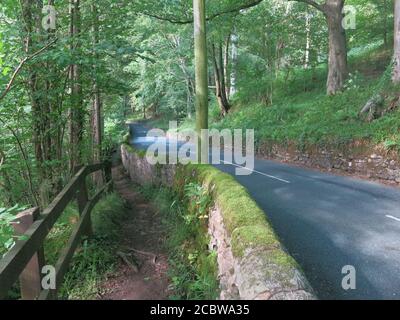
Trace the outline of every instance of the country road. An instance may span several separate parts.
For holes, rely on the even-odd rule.
[[[255,163],[255,170],[250,176],[236,176],[237,180],[246,187],[259,205],[266,213],[276,232],[289,252],[301,266],[320,299],[400,299],[400,189],[394,188],[371,182],[314,171],[272,161],[257,159]],[[342,288],[342,268],[347,265],[355,266],[356,272],[356,289],[347,291]],[[131,124],[131,131],[135,138],[132,142],[135,146],[144,149],[151,143],[152,139],[143,139],[147,132],[146,128],[139,124]],[[235,175],[235,165],[225,163],[217,166],[220,170]]]

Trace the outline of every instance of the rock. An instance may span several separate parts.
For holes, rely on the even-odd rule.
[[[261,252],[257,251],[247,250],[242,260],[236,260],[236,270],[240,270],[237,275],[237,283],[239,287],[240,295],[241,299],[248,300],[260,299],[275,300],[311,300],[316,298],[308,282],[304,277],[294,266],[276,263],[270,251]]]
[[[370,122],[378,118],[382,115],[382,110],[381,110],[384,103],[384,98],[379,94],[374,96],[365,104],[365,105],[361,110],[359,114],[361,116],[360,117],[364,118],[367,122]]]

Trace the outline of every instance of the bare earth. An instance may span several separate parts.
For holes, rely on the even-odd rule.
[[[116,274],[108,279],[102,286],[100,291],[105,292],[100,299],[105,300],[161,300],[168,299],[169,293],[169,284],[167,276],[168,264],[167,256],[162,244],[165,243],[165,235],[162,229],[161,216],[135,189],[132,183],[122,167],[120,166],[113,169],[113,176],[115,183],[115,191],[130,205],[129,214],[122,228],[122,240],[120,246],[120,250],[116,253],[120,259],[120,263]]]

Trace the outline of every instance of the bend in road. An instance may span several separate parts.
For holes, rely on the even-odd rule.
[[[400,190],[372,182],[318,172],[272,161],[257,159],[255,163],[255,170],[250,176],[236,176],[237,180],[248,189],[253,198],[265,212],[274,229],[289,252],[301,266],[320,299],[400,299]],[[342,288],[342,281],[346,274],[342,274],[343,266],[354,266],[356,273],[356,289],[347,291]],[[145,137],[148,130],[139,123],[130,126],[135,137]],[[215,167],[234,176],[236,163],[222,163]],[[151,138],[147,140],[137,140],[133,142],[137,147],[145,149],[152,142]]]

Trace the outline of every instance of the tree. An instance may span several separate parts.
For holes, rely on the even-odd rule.
[[[229,91],[227,88],[227,79],[226,75],[227,63],[227,54],[225,54],[225,60],[223,57],[223,47],[221,41],[216,45],[212,42],[212,57],[214,66],[214,70],[216,87],[216,95],[219,107],[221,111],[221,115],[224,116],[228,113],[231,107],[229,103],[227,94]],[[226,49],[225,52],[226,52],[230,49]]]
[[[92,150],[93,163],[97,163],[101,161],[103,156],[102,151],[103,129],[104,125],[103,123],[101,94],[97,78],[98,76],[97,61],[99,60],[99,56],[97,52],[97,47],[99,43],[99,16],[97,7],[97,3],[92,3],[92,20],[93,28],[92,26],[93,38],[93,54],[94,58],[93,73],[93,96],[92,100],[91,121]],[[97,185],[100,186],[103,184],[103,179],[101,171],[94,173],[94,180]]]
[[[70,133],[70,170],[72,171],[77,166],[81,164],[82,156],[81,158],[83,134],[83,124],[84,114],[82,109],[83,107],[82,86],[81,77],[81,65],[76,61],[70,65],[70,75],[71,97],[70,122],[69,135]],[[75,53],[75,60],[80,49],[81,21],[80,0],[70,0],[70,35],[72,40],[71,43],[71,52]]]
[[[202,129],[208,129],[208,73],[207,52],[206,29],[206,21],[205,0],[193,0],[194,24],[194,30],[195,62],[196,95],[196,129],[200,137]],[[199,156],[208,154],[208,144],[200,138],[200,150]]]
[[[400,82],[400,0],[395,0],[394,15],[394,47],[393,66],[393,70],[392,79],[395,84],[399,84]]]
[[[326,19],[328,28],[329,40],[328,76],[327,83],[327,95],[333,95],[342,89],[348,76],[347,49],[346,34],[342,23],[343,17],[343,11],[345,0],[326,0],[325,3],[319,3],[313,0],[289,0],[292,1],[296,1],[305,3],[312,6],[323,13]]]
[[[388,45],[388,2],[390,1],[386,0],[381,0],[382,14],[382,26],[383,24],[382,30],[382,34],[384,42],[384,46],[387,47]]]
[[[235,32],[236,31],[234,31],[231,36],[231,69],[230,71],[227,67],[226,71],[227,75],[227,79],[229,82],[229,90],[228,97],[230,97],[236,94],[236,86],[237,70],[236,72],[238,61],[238,38]]]

